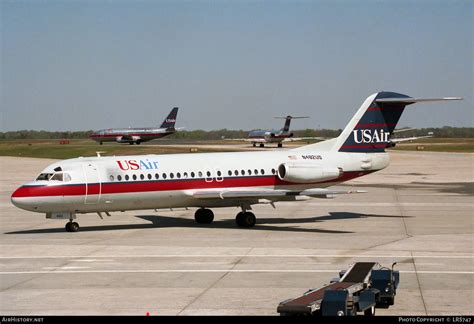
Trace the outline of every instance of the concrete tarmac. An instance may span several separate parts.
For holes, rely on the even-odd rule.
[[[377,315],[423,315],[474,314],[474,295],[473,176],[474,154],[407,152],[391,152],[392,162],[388,169],[348,182],[347,186],[367,190],[368,193],[290,203],[276,203],[276,210],[269,206],[254,206],[258,224],[252,229],[237,228],[234,218],[238,208],[215,209],[215,222],[210,225],[198,225],[193,221],[194,210],[160,211],[138,211],[115,213],[103,220],[92,214],[77,216],[82,230],[77,233],[64,232],[65,220],[45,220],[44,215],[17,209],[10,203],[10,195],[15,188],[32,179],[53,160],[25,158],[0,157],[0,313],[14,315],[106,315],[111,314],[150,315],[193,315],[197,314],[256,315],[277,315],[276,308],[280,301],[300,295],[311,288],[320,287],[356,261],[375,261],[387,266],[395,262],[402,275],[394,307],[376,310]]]

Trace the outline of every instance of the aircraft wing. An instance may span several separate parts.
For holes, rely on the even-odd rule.
[[[432,135],[427,135],[423,136],[410,137],[404,138],[395,138],[390,140],[391,143],[398,143],[406,141],[410,141],[419,139],[424,138],[429,138],[434,136]]]
[[[239,139],[225,139],[223,140],[230,141],[239,141],[255,143],[267,143],[267,140],[264,138],[241,138]]]
[[[288,137],[290,138],[286,138],[282,141],[289,142],[297,141],[312,140],[325,140],[329,138],[323,137]]]
[[[290,197],[302,196],[318,198],[328,198],[328,196],[340,194],[365,193],[367,191],[355,190],[333,190],[321,188],[317,188],[313,189],[308,189],[300,191],[288,190],[254,189],[256,190],[231,190],[223,189],[219,190],[214,189],[210,190],[205,189],[201,190],[189,191],[188,195],[198,199],[236,199],[240,200],[253,199],[261,199],[278,200],[285,197],[292,198]]]
[[[121,135],[116,137],[116,141],[120,143],[121,142],[126,142],[139,140],[142,138],[139,136]]]
[[[398,133],[408,131],[415,130],[415,128],[400,128],[402,129],[397,129],[393,130],[393,133]]]

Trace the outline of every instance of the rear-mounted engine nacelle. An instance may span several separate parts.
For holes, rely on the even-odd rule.
[[[324,167],[307,164],[295,163],[283,163],[279,165],[277,174],[280,179],[285,181],[297,183],[311,183],[318,182],[327,181],[339,178],[343,173],[342,168],[334,167]]]

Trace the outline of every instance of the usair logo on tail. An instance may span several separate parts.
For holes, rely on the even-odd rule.
[[[390,132],[386,132],[382,129],[378,130],[368,129],[360,129],[356,130],[353,130],[353,136],[355,143],[361,144],[362,143],[378,143],[389,142],[389,140]]]

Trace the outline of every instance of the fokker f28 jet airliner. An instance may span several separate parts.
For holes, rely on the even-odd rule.
[[[339,137],[321,142],[286,151],[215,153],[75,158],[54,163],[41,172],[37,179],[18,188],[12,195],[11,200],[15,206],[30,211],[46,213],[46,218],[57,219],[68,219],[66,230],[72,232],[78,231],[79,225],[74,220],[80,213],[107,213],[117,211],[187,207],[198,207],[194,217],[197,223],[209,224],[215,219],[210,207],[240,207],[241,211],[236,216],[236,224],[241,227],[253,227],[257,217],[250,211],[253,204],[273,204],[278,201],[292,201],[311,198],[325,198],[338,194],[352,193],[356,191],[332,190],[328,187],[384,169],[389,165],[389,156],[385,149],[390,143],[390,137],[406,106],[418,102],[462,99],[453,98],[418,99],[392,92],[379,92],[368,97],[347,125]]]
[[[139,145],[140,143],[170,135],[176,132],[175,125],[179,107],[174,107],[165,119],[159,128],[125,128],[105,129],[97,131],[90,135],[90,138],[98,142],[102,145],[105,142],[109,142],[128,143],[131,145],[135,144]]]

